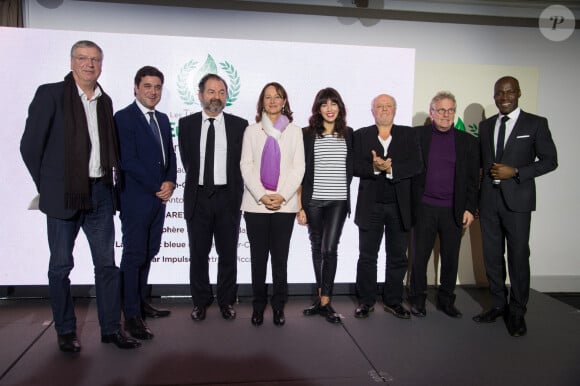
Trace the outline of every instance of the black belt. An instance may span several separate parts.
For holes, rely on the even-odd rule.
[[[89,177],[89,181],[91,184],[95,184],[101,181],[102,179],[103,181],[103,177],[96,177],[98,178]]]

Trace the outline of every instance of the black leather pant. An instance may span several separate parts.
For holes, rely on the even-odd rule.
[[[333,289],[337,266],[337,254],[339,241],[347,214],[347,201],[343,200],[339,201],[312,200],[305,209],[307,217],[309,235],[311,243],[312,256],[317,285],[321,290],[321,296],[332,296]]]

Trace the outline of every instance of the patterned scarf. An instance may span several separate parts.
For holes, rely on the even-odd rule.
[[[262,116],[262,126],[265,132],[268,136],[262,153],[260,173],[262,183],[265,188],[272,191],[277,191],[278,182],[280,173],[280,169],[281,155],[278,141],[282,133],[289,124],[289,119],[284,115],[280,115],[273,125],[267,115],[263,111]]]
[[[64,78],[64,122],[65,144],[65,207],[71,209],[78,209],[82,210],[91,208],[89,176],[88,172],[90,151],[91,146],[86,115],[72,72]],[[111,98],[103,92],[101,87],[102,94],[97,101],[97,112],[101,165],[104,180],[107,184],[112,185],[114,172],[118,172],[119,158],[117,136],[113,116],[113,111]]]

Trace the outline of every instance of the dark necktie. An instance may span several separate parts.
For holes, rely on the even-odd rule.
[[[204,187],[206,190],[209,197],[214,193],[214,157],[215,139],[215,135],[214,118],[208,118],[209,123],[210,122],[207,133],[206,142],[205,156],[204,173]]]
[[[510,119],[509,116],[503,116],[501,119],[501,123],[499,128],[497,142],[495,162],[500,162],[502,158],[504,149],[505,141],[506,122]]]
[[[150,127],[157,142],[163,158],[162,141],[160,135],[160,131],[158,126],[154,117],[154,112],[148,112],[149,118],[150,116],[149,123]],[[164,162],[165,164],[165,159]]]

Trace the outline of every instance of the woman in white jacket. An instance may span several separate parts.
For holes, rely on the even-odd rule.
[[[261,92],[257,105],[256,123],[248,127],[245,131],[240,164],[244,185],[242,204],[248,237],[250,243],[253,301],[252,325],[258,326],[263,323],[263,316],[267,301],[267,293],[266,276],[268,259],[271,255],[273,287],[271,301],[274,324],[280,326],[285,323],[284,308],[288,296],[287,269],[288,252],[296,214],[300,209],[297,191],[303,178],[305,166],[303,141],[301,128],[292,123],[292,114],[286,91],[280,83],[272,82],[265,85]]]

